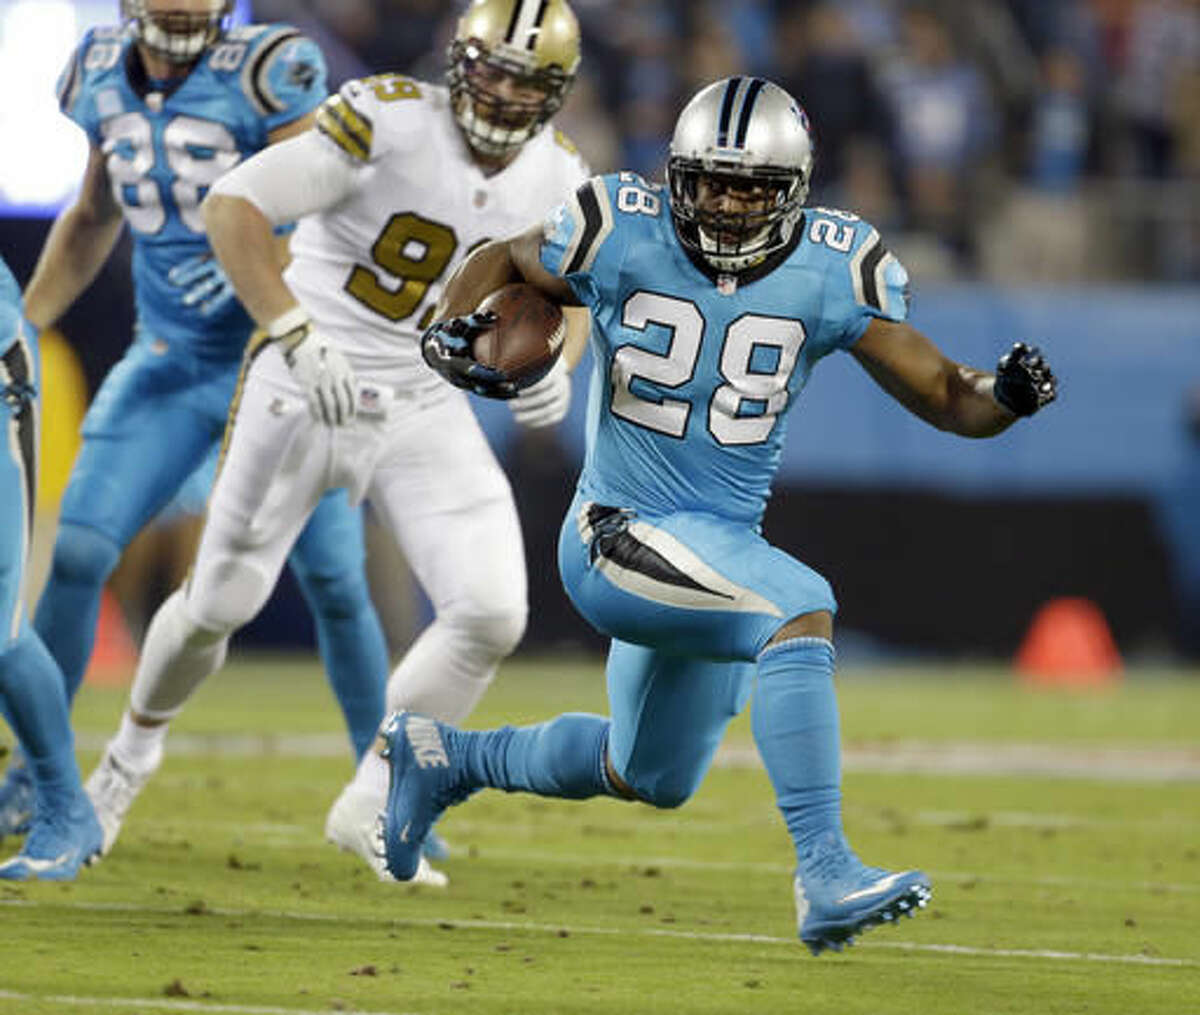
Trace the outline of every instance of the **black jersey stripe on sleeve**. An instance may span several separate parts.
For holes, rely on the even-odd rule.
[[[582,235],[573,255],[563,271],[564,276],[579,270],[588,259],[589,252],[599,236],[603,222],[603,215],[594,188],[594,181],[590,181],[577,188],[576,197],[584,217]]]
[[[265,45],[255,57],[251,65],[249,80],[256,101],[262,109],[270,113],[282,112],[286,107],[270,92],[263,75],[272,55],[285,43],[301,37],[301,33],[293,28],[281,32]]]
[[[875,243],[862,260],[860,267],[860,274],[864,298],[866,304],[881,312],[883,307],[876,280],[876,269],[888,251],[878,236]]]
[[[27,533],[32,532],[36,483],[37,419],[32,385],[32,373],[30,356],[22,332],[18,332],[18,339],[0,359],[0,378],[5,388],[12,392],[13,419],[24,478]]]

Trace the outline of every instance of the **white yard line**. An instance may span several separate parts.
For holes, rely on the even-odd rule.
[[[169,999],[88,997],[72,995],[55,995],[39,996],[0,989],[0,1000],[9,1000],[27,1004],[36,1003],[80,1007],[130,1008],[182,1012],[212,1013],[212,1015],[328,1015],[333,1009],[327,1007],[319,1010],[266,1006],[243,1005]],[[416,1015],[412,1013],[366,1011],[358,1009],[337,1009],[345,1015]]]
[[[641,927],[591,927],[559,923],[547,924],[533,922],[432,918],[367,918],[361,915],[343,916],[338,914],[213,907],[205,911],[213,916],[243,920],[264,918],[328,924],[344,924],[360,927],[373,922],[393,927],[510,931],[558,935],[641,937],[665,938],[716,943],[739,943],[798,946],[796,938],[754,934],[704,932]],[[864,952],[876,947],[935,954],[966,955],[983,958],[1019,958],[1048,961],[1085,962],[1180,968],[1200,968],[1200,960],[1135,954],[1104,954],[1043,949],[1015,949],[981,948],[963,945],[892,942],[870,937],[859,951]],[[83,903],[54,901],[44,905],[58,909],[179,916],[182,912],[177,908],[140,906],[116,903]],[[15,908],[38,907],[43,903],[30,900],[0,900],[0,909],[10,906]],[[261,1011],[273,1014],[275,1009],[243,1009],[247,1011]]]
[[[1011,743],[898,741],[885,743],[850,743],[843,750],[843,768],[849,772],[878,773],[915,773],[927,775],[961,776],[965,775],[1081,778],[1127,782],[1200,781],[1200,749],[1185,747],[1100,747]],[[193,756],[309,757],[350,759],[346,738],[341,734],[199,734],[177,733],[168,738],[168,755]],[[732,744],[721,747],[714,763],[723,768],[759,767],[761,763],[753,745]],[[81,750],[101,751],[108,737],[83,731],[77,735],[77,745]]]
[[[692,859],[680,856],[624,855],[608,852],[601,855],[564,851],[546,852],[533,849],[499,849],[486,845],[478,847],[477,858],[528,865],[537,864],[570,867],[662,868],[790,877],[794,867],[792,863],[741,860],[729,861]],[[139,834],[149,838],[183,834],[192,829],[224,833],[235,848],[260,847],[283,850],[311,849],[318,840],[317,827],[294,824],[142,818],[138,820]],[[1200,894],[1200,882],[1122,881],[1046,875],[1027,877],[992,872],[939,870],[931,868],[926,871],[937,880],[969,881],[975,884],[986,883],[1183,894]],[[463,841],[474,839],[486,840],[493,834],[509,834],[512,824],[471,818],[456,820],[456,839]],[[926,822],[917,814],[912,823],[944,824],[946,816],[939,812]],[[996,825],[1024,823],[1018,820],[1006,821],[1003,814],[987,814]],[[1127,827],[1155,826],[1169,822],[1112,822]],[[453,858],[465,859],[464,852]]]

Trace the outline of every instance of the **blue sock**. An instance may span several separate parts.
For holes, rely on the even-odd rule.
[[[52,657],[31,629],[24,627],[17,640],[0,655],[0,695],[4,699],[4,713],[13,726],[40,794],[71,795],[81,791],[80,776],[74,753],[74,744],[62,678]]]
[[[119,560],[121,549],[115,542],[95,530],[85,526],[63,522],[57,535],[51,572],[36,609],[34,627],[60,670],[68,707],[79,689],[93,651],[103,586]]]
[[[314,619],[319,650],[333,691],[345,718],[356,759],[360,760],[372,744],[383,718],[389,662],[385,639],[378,617],[370,600],[364,574],[344,571],[330,576],[313,573],[293,562],[293,569]]]
[[[833,681],[834,649],[827,639],[808,637],[789,640],[764,650],[758,658],[758,680],[752,708],[752,732],[798,855],[824,832],[841,837],[840,738],[836,696]]]
[[[547,722],[527,727],[508,726],[485,732],[446,730],[451,743],[460,748],[466,784],[469,789],[492,787],[510,792],[521,791],[565,799],[580,799],[609,794],[605,763],[610,722],[602,716],[579,713],[567,713]]]

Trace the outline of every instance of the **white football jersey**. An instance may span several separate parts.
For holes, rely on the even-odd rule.
[[[485,240],[508,237],[538,222],[588,178],[589,170],[571,143],[550,125],[529,141],[509,166],[489,176],[475,163],[452,114],[446,88],[395,75],[383,75],[348,82],[318,110],[315,130],[355,166],[356,185],[346,198],[331,208],[302,218],[291,241],[292,259],[284,278],[319,329],[336,341],[358,374],[395,385],[432,384],[439,380],[420,358],[419,338],[431,319],[443,284],[463,258]]]

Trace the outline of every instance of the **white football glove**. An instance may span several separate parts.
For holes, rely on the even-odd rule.
[[[533,429],[548,427],[560,422],[567,413],[571,398],[571,384],[569,372],[561,355],[555,362],[545,377],[529,387],[524,389],[508,402],[515,419],[521,426]]]
[[[324,336],[315,330],[308,318],[290,311],[272,324],[268,331],[281,347],[285,361],[293,376],[303,389],[313,418],[328,425],[341,426],[349,423],[357,412],[357,391],[353,371],[343,353]]]

